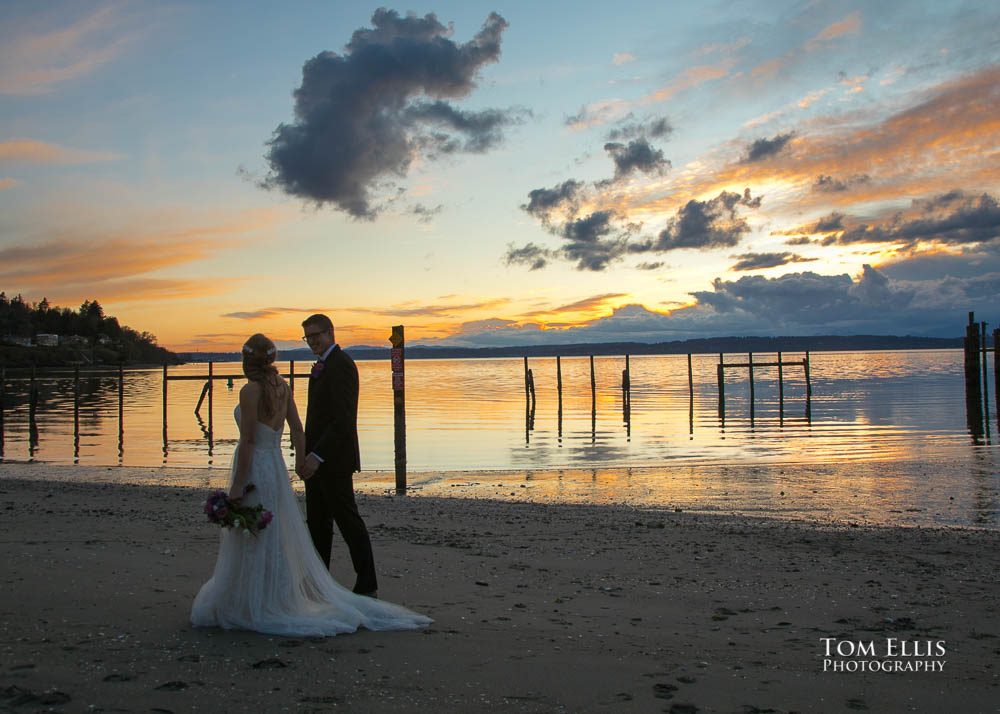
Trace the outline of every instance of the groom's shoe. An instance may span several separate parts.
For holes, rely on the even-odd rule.
[[[377,589],[372,591],[364,593],[357,593],[360,595],[374,599],[378,599],[377,593]]]

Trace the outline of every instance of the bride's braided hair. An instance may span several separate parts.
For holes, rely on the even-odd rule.
[[[258,333],[251,336],[242,347],[242,362],[244,374],[251,381],[257,382],[261,387],[261,413],[266,417],[273,415],[278,396],[283,394],[283,383],[274,364],[277,352],[274,343],[265,335]]]

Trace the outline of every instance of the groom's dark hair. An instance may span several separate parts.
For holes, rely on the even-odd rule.
[[[302,327],[304,328],[311,325],[318,327],[324,330],[332,330],[334,327],[332,322],[329,317],[324,314],[314,314],[306,318],[302,323]]]

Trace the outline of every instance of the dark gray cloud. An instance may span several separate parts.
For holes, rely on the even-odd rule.
[[[665,266],[665,263],[661,261],[656,262],[644,262],[640,263],[635,266],[637,270],[652,271],[657,270]]]
[[[824,243],[846,245],[861,243],[899,243],[912,246],[919,242],[934,242],[951,245],[961,245],[993,241],[1000,237],[1000,205],[995,197],[985,193],[977,196],[969,195],[958,190],[931,198],[912,202],[916,214],[907,215],[901,212],[881,223],[861,223],[848,227],[838,236],[830,236]]]
[[[517,249],[513,244],[508,244],[508,250],[504,257],[505,264],[509,266],[514,265],[524,265],[528,266],[530,270],[537,270],[545,267],[552,256],[551,251],[536,245],[533,243],[529,243]]]
[[[627,141],[642,138],[664,138],[670,135],[673,129],[668,120],[662,117],[649,119],[643,122],[637,120],[630,114],[607,133],[607,141],[613,142]]]
[[[603,271],[612,263],[631,255],[663,253],[682,248],[706,249],[735,246],[750,229],[749,224],[736,212],[740,208],[759,209],[761,197],[752,198],[748,188],[743,195],[724,191],[709,201],[688,201],[656,238],[635,239],[642,225],[627,222],[626,217],[604,209],[579,218],[574,211],[580,183],[569,181],[553,189],[537,189],[529,194],[531,200],[521,208],[539,218],[549,231],[568,242],[556,249],[545,249],[531,243],[521,248],[510,245],[503,259],[506,265],[527,265],[533,270],[544,267],[550,260],[559,259],[576,262],[579,270]],[[552,221],[552,212],[559,207],[569,207],[569,217],[559,222]]]
[[[759,161],[770,157],[779,154],[794,136],[793,131],[785,134],[780,134],[770,139],[763,138],[755,141],[748,147],[747,152],[743,160],[744,164]]]
[[[665,158],[662,150],[654,149],[645,138],[631,140],[628,144],[610,142],[605,144],[604,149],[611,157],[615,165],[615,180],[619,180],[628,176],[637,170],[647,174],[654,173],[662,174],[672,164]]]
[[[342,55],[326,50],[304,63],[302,84],[295,92],[295,121],[277,126],[266,155],[271,171],[262,184],[320,204],[329,203],[355,217],[372,219],[379,213],[372,194],[376,185],[405,175],[414,157],[485,151],[502,139],[502,128],[523,117],[523,109],[463,112],[445,101],[468,96],[475,87],[475,77],[484,65],[499,60],[502,34],[509,24],[498,14],[491,13],[478,33],[464,45],[450,39],[451,29],[440,23],[435,15],[401,17],[397,12],[381,8],[372,15],[372,28],[355,30]]]
[[[794,246],[808,245],[813,243],[812,239],[807,236],[796,236],[798,237],[791,238],[785,241],[785,245]]]
[[[582,182],[570,179],[551,189],[541,188],[529,191],[529,203],[521,205],[522,209],[545,222],[549,219],[551,212],[565,206],[574,208],[580,190],[583,186]]]
[[[418,203],[413,206],[409,209],[409,213],[417,217],[418,220],[422,223],[430,223],[434,217],[442,212],[444,207],[440,204],[434,207],[428,207]]]
[[[838,179],[828,175],[820,174],[811,189],[818,192],[830,193],[847,191],[856,186],[870,183],[870,176],[866,174],[856,174],[844,179]]]
[[[661,252],[685,248],[704,249],[735,246],[750,229],[749,224],[737,214],[737,207],[756,209],[760,207],[761,197],[751,198],[750,189],[746,189],[743,195],[724,191],[715,198],[705,201],[692,200],[679,209],[676,215],[660,233],[655,243],[650,246],[650,251]]]
[[[730,271],[748,271],[783,266],[791,263],[812,262],[818,258],[808,258],[789,252],[780,253],[746,253],[738,256],[738,262],[730,267]]]

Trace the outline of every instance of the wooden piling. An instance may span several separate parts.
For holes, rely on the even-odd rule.
[[[123,363],[119,362],[119,407],[118,411],[119,421],[119,436],[118,445],[119,459],[123,458],[124,446],[124,370]]]
[[[994,372],[994,390],[996,402],[997,424],[998,430],[1000,430],[1000,328],[996,328],[993,333]]]
[[[405,410],[405,350],[404,325],[392,326],[392,332],[389,339],[392,346],[391,353],[394,423],[395,477],[396,492],[404,493],[407,487],[406,472],[406,433]]]
[[[590,379],[592,394],[592,408],[596,410],[596,381],[595,376],[594,357],[592,354],[589,359],[590,361]]]
[[[694,418],[693,380],[692,353],[687,353],[687,368],[689,392],[689,434],[693,434]]]
[[[4,416],[4,402],[5,390],[6,370],[6,366],[0,366],[0,457],[2,455]]]
[[[74,397],[74,412],[73,416],[74,426],[74,457],[76,460],[79,456],[80,435],[79,430],[80,385],[79,382],[79,366],[74,366],[74,381],[73,385]]]
[[[725,385],[724,362],[724,357],[723,353],[719,353],[719,363],[717,367],[718,401],[718,412],[719,418],[724,424],[725,414]]]
[[[164,463],[166,460],[168,449],[167,409],[168,385],[168,369],[167,364],[163,364],[163,374],[162,395],[163,399],[162,410],[162,436]]]
[[[982,393],[983,415],[984,428],[987,438],[989,438],[990,427],[988,386],[987,335],[987,324],[985,321],[981,323],[981,358],[982,380]]]
[[[562,385],[561,358],[557,354],[556,361],[556,375],[557,385],[558,405],[557,428],[558,439],[561,446],[562,432],[563,411],[562,396]]]
[[[753,352],[748,352],[748,364],[750,411],[751,424],[753,424],[755,413],[755,390],[754,373]]]
[[[289,360],[289,389],[294,396],[295,364],[294,360]]]
[[[783,407],[784,403],[783,388],[783,373],[782,354],[779,350],[777,354],[778,382],[779,386],[779,420],[783,419]]]
[[[211,449],[211,443],[213,439],[213,401],[214,389],[213,366],[213,362],[209,360],[208,365],[208,436]]]
[[[980,332],[974,318],[974,313],[970,311],[964,346],[964,361],[966,392],[967,424],[973,436],[978,438],[983,434],[981,381],[980,376]]]

